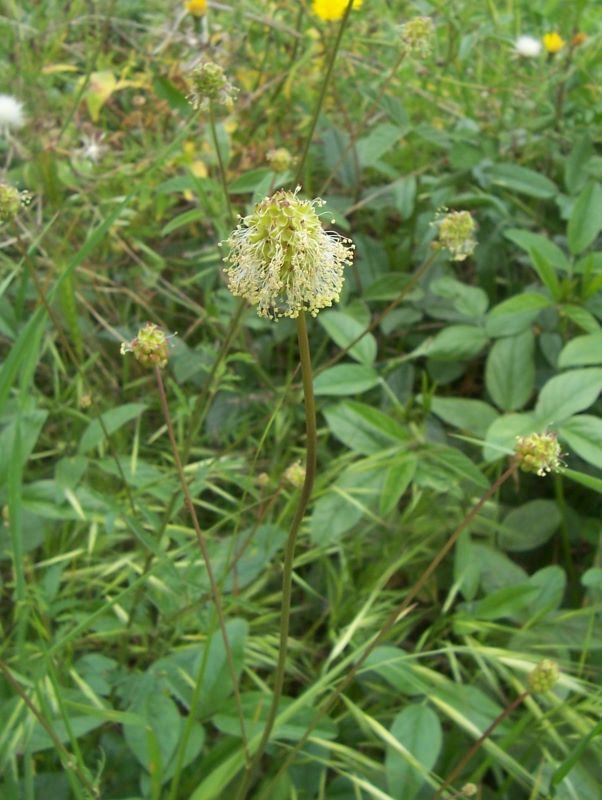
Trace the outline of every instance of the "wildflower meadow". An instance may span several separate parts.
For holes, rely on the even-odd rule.
[[[602,799],[602,19],[598,0],[82,0],[4,0],[0,16],[0,799],[15,800],[598,800]]]

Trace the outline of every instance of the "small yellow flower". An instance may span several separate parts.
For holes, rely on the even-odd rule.
[[[186,10],[191,14],[198,17],[203,16],[206,12],[207,0],[187,0],[185,4]]]
[[[324,21],[337,21],[342,19],[348,5],[348,0],[313,0],[313,4],[312,9],[314,14]],[[363,0],[353,0],[353,9],[357,9],[361,7]]]
[[[542,40],[545,48],[548,53],[552,54],[556,54],[565,46],[565,42],[560,35],[556,32],[552,32],[544,35]]]

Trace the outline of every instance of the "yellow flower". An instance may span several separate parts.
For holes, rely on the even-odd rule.
[[[556,32],[544,34],[542,41],[545,48],[547,52],[551,54],[555,54],[559,52],[564,46],[565,42],[560,35]]]
[[[313,0],[313,5],[312,9],[314,14],[324,21],[336,21],[342,19],[348,4],[348,0]],[[363,0],[353,0],[353,8],[358,9],[362,4]]]
[[[191,14],[195,16],[203,16],[206,12],[207,0],[187,0],[185,4],[186,10]]]

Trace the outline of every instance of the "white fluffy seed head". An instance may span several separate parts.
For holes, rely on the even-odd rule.
[[[10,95],[0,94],[0,130],[4,130],[17,129],[23,126],[25,119],[23,105],[18,99]]]
[[[520,35],[515,42],[515,50],[518,55],[527,58],[534,58],[538,56],[542,49],[542,43],[537,39],[528,35]]]

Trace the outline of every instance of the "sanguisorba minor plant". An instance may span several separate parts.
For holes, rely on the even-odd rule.
[[[306,315],[316,316],[320,310],[338,301],[343,284],[345,267],[352,262],[354,246],[350,240],[333,231],[326,231],[316,210],[324,204],[318,199],[310,201],[301,198],[299,187],[293,192],[281,190],[259,202],[251,214],[243,218],[226,242],[229,252],[224,258],[229,289],[236,296],[242,297],[256,307],[259,315],[275,321],[282,317],[295,318],[305,404],[306,432],[306,458],[304,482],[285,546],[282,586],[279,651],[270,708],[260,742],[241,784],[238,797],[244,797],[269,739],[275,722],[282,693],[286,664],[291,604],[293,562],[297,535],[311,497],[316,471],[316,418],[311,361]]]

